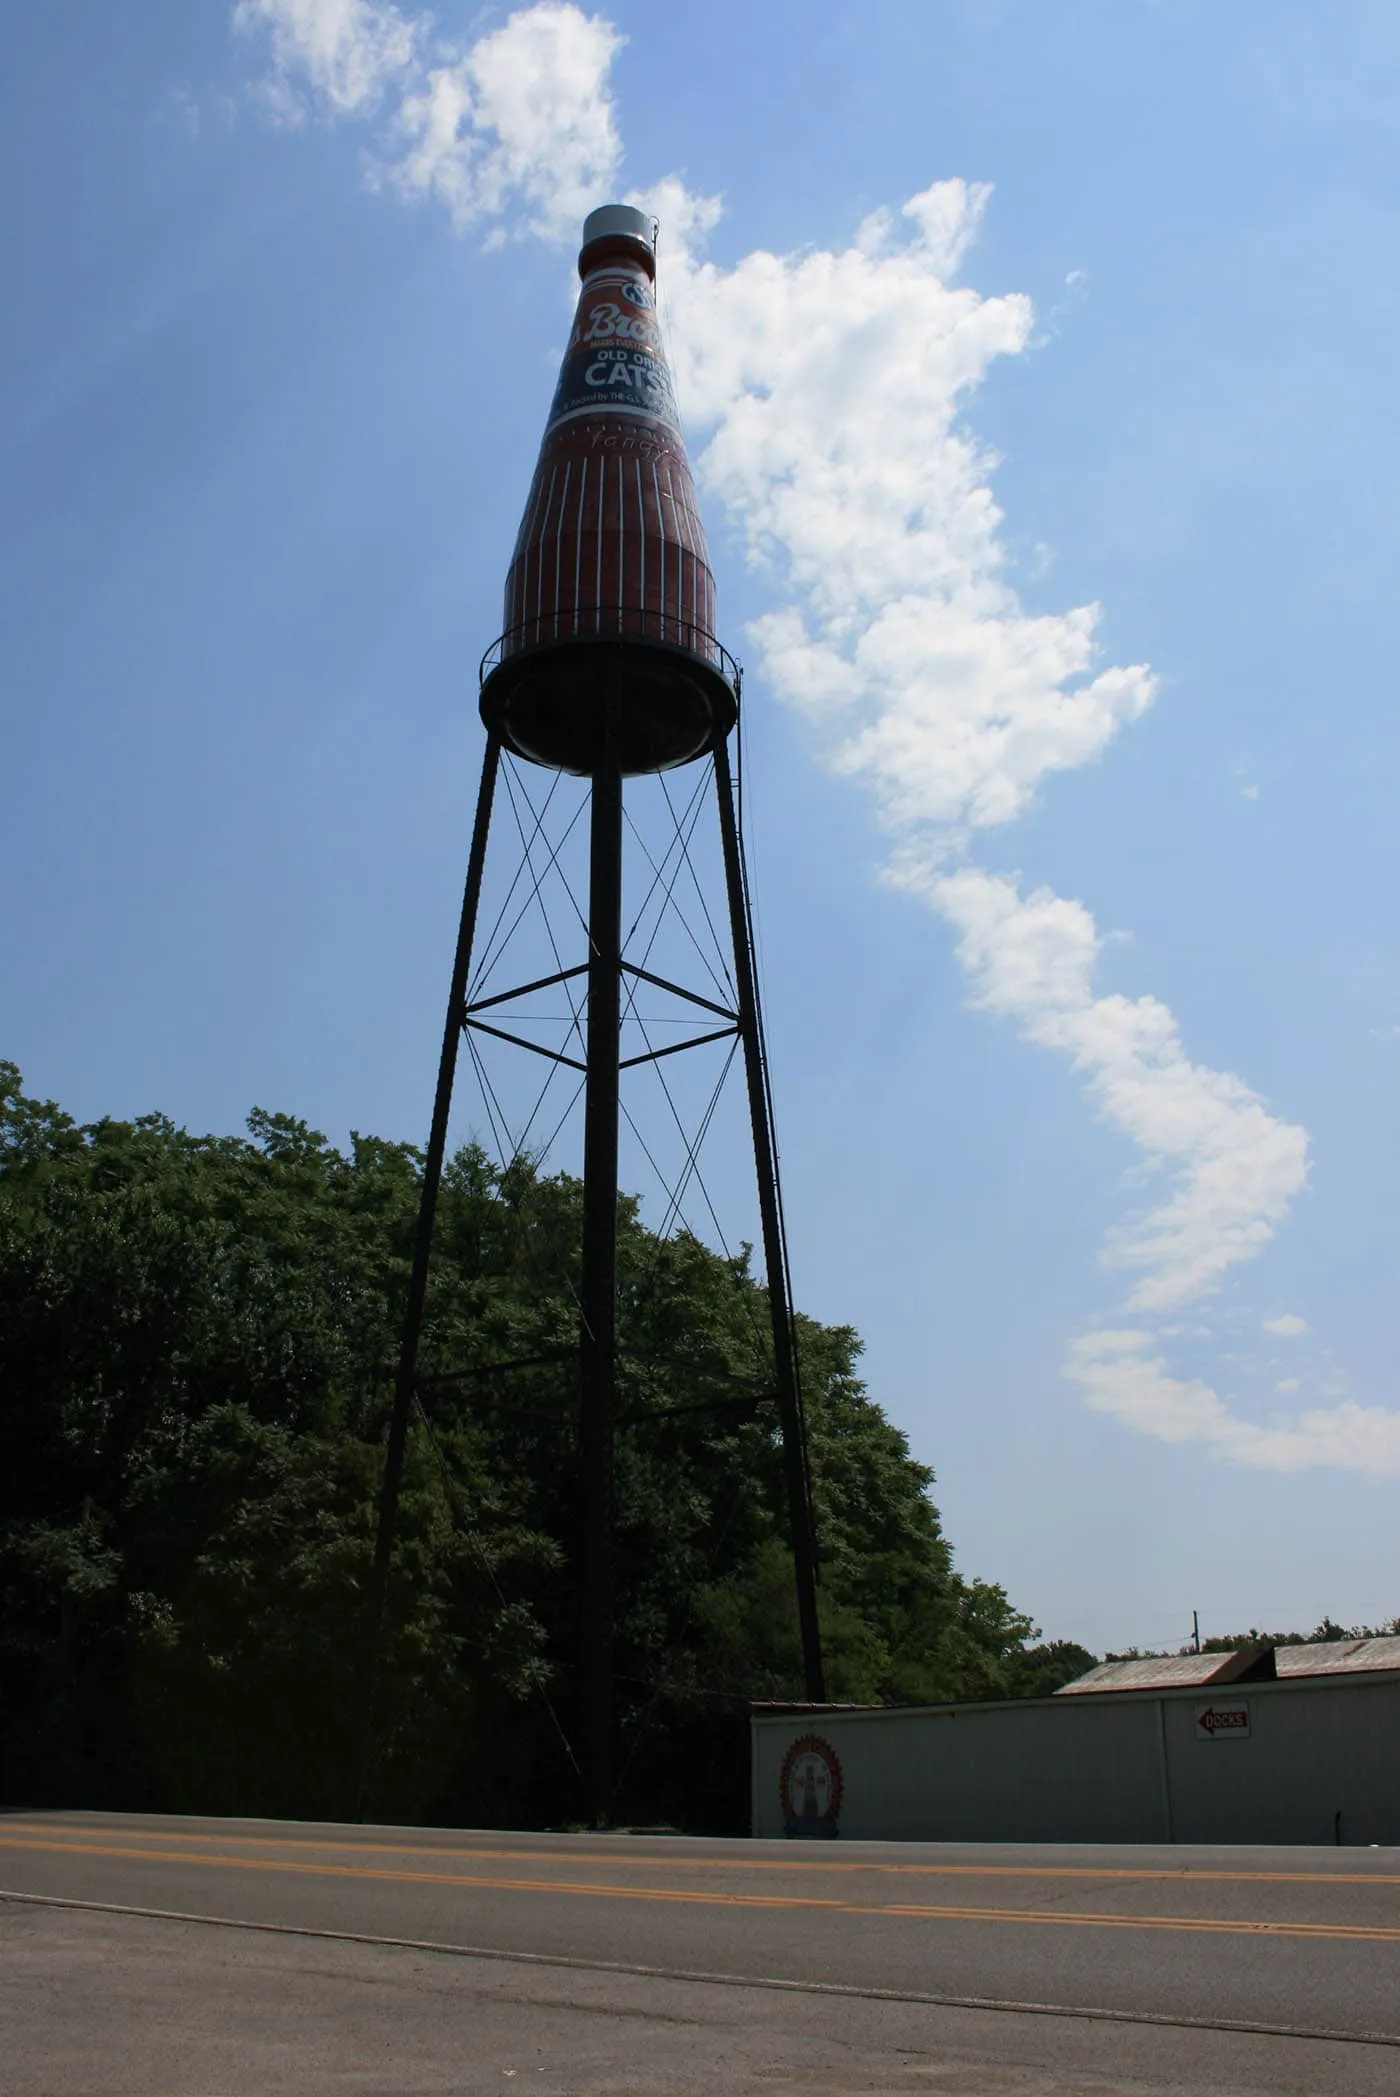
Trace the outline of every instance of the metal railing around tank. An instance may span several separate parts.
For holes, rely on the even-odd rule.
[[[659,609],[633,606],[608,606],[552,611],[519,623],[497,638],[482,656],[479,674],[483,686],[493,671],[507,660],[538,648],[557,644],[640,640],[659,643],[696,657],[715,670],[738,697],[741,684],[741,666],[713,634],[695,622]]]

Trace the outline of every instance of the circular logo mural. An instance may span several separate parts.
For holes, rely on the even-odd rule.
[[[779,1779],[785,1834],[794,1837],[832,1838],[837,1834],[843,1782],[839,1760],[830,1743],[818,1736],[808,1735],[794,1740],[785,1757]]]

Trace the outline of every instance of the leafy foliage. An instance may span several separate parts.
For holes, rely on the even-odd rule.
[[[1329,1643],[1351,1642],[1370,1638],[1400,1635],[1400,1616],[1377,1625],[1342,1626],[1325,1614],[1320,1623],[1310,1631],[1273,1631],[1254,1627],[1246,1631],[1211,1636],[1201,1640],[1199,1650],[1206,1653],[1220,1653],[1266,1647],[1282,1647]],[[1107,1661],[1183,1657],[1197,1649],[1192,1645],[1184,1644],[1174,1649],[1145,1649],[1134,1646],[1106,1654]]]
[[[1098,1665],[1098,1657],[1074,1641],[1056,1640],[1042,1646],[1029,1648],[1013,1658],[1011,1669],[1011,1694],[1028,1697],[1042,1697],[1055,1694],[1060,1688],[1077,1679]]]
[[[160,1115],[79,1127],[56,1105],[24,1097],[14,1065],[0,1065],[0,1779],[9,1798],[314,1816],[355,1811],[363,1718],[364,1602],[393,1366],[420,1185],[418,1152],[357,1134],[346,1156],[300,1120],[257,1110],[244,1138],[192,1137]],[[573,1369],[581,1188],[518,1162],[502,1173],[467,1146],[446,1172],[374,1722],[369,1799],[376,1814],[552,1823],[571,1815],[577,1501]],[[800,1694],[799,1647],[775,1421],[766,1391],[763,1291],[747,1269],[688,1237],[659,1240],[621,1203],[621,1379],[615,1525],[624,1742],[623,1814],[707,1827],[743,1820],[742,1716],[748,1700]],[[1026,1648],[1035,1631],[998,1586],[959,1577],[928,1492],[933,1480],[859,1382],[856,1334],[799,1320],[822,1560],[831,1695],[859,1702],[1043,1693],[1093,1661],[1080,1648]]]
[[[1202,1641],[1201,1650],[1208,1652],[1221,1652],[1248,1649],[1259,1645],[1292,1646],[1307,1644],[1351,1642],[1368,1638],[1400,1635],[1400,1616],[1374,1627],[1366,1625],[1342,1626],[1324,1615],[1322,1622],[1309,1632],[1290,1631],[1282,1632],[1257,1629],[1207,1638]]]

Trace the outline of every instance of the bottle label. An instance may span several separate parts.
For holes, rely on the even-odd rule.
[[[590,274],[584,284],[548,422],[546,436],[560,424],[580,416],[621,414],[652,421],[679,435],[679,417],[658,329],[654,295],[643,271],[608,266]]]

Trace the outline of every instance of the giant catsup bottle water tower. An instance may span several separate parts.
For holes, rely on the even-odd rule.
[[[613,203],[584,222],[578,306],[506,582],[504,631],[483,662],[480,708],[487,740],[440,1066],[383,1488],[372,1605],[377,1647],[417,1360],[458,1045],[474,1026],[532,1049],[498,1024],[507,996],[586,979],[582,1257],[579,1282],[578,1421],[580,1520],[578,1698],[587,1812],[596,1825],[611,1819],[614,1791],[612,1487],[617,1345],[617,1225],[622,996],[641,977],[693,1005],[703,1032],[652,1057],[732,1033],[743,1049],[771,1327],[771,1377],[781,1431],[807,1697],[824,1700],[810,1487],[747,883],[728,747],[741,699],[738,667],[715,638],[715,585],[656,313],[656,223],[638,209]],[[587,957],[509,992],[474,1002],[468,989],[497,778],[503,759],[580,776],[589,783]],[[703,761],[712,765],[734,990],[731,1006],[657,976],[628,958],[622,927],[624,780]]]
[[[733,671],[715,640],[715,586],[657,321],[653,223],[633,207],[612,204],[590,214],[580,256],[581,294],[506,585],[504,633],[482,695],[482,717],[508,748],[537,762],[596,777],[614,735],[613,759],[625,775],[652,772],[686,763],[710,750],[735,724],[737,694]]]

